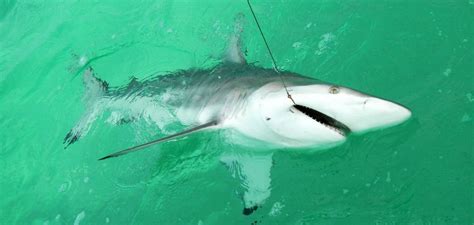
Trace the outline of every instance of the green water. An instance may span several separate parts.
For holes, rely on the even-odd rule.
[[[108,161],[96,161],[100,157],[116,150],[149,140],[161,134],[151,125],[110,126],[102,116],[93,126],[87,136],[65,150],[62,143],[64,136],[79,118],[84,109],[81,99],[84,90],[80,76],[84,67],[91,65],[100,77],[114,86],[126,84],[132,75],[142,79],[153,73],[214,65],[224,50],[231,32],[235,15],[242,11],[246,16],[244,39],[248,60],[268,68],[272,65],[244,1],[163,1],[135,3],[130,1],[19,1],[1,0],[0,9],[0,224],[250,224],[255,221],[259,224],[472,224],[474,212],[473,160],[474,48],[474,2],[470,0],[399,1],[389,0],[372,1],[302,0],[252,1],[277,61],[284,69],[347,86],[401,103],[412,110],[413,118],[399,126],[352,137],[342,146],[315,153],[275,152],[272,173],[272,194],[263,206],[250,216],[242,216],[241,185],[218,160],[219,154],[230,149],[218,135],[211,133],[195,134],[181,141],[166,143],[151,150]]]

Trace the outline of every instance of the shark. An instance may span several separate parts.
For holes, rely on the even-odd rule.
[[[147,143],[138,145],[100,158],[102,160],[113,158],[146,148],[152,145],[180,138],[195,132],[210,131],[225,131],[224,140],[238,146],[243,146],[248,152],[223,154],[219,160],[228,167],[232,174],[237,174],[245,190],[242,197],[244,215],[249,215],[265,203],[271,194],[271,169],[273,165],[272,158],[274,151],[282,149],[300,149],[304,150],[325,149],[342,144],[352,133],[361,133],[397,125],[407,120],[411,115],[410,110],[400,104],[364,93],[345,86],[330,83],[289,71],[280,71],[270,68],[266,68],[247,62],[242,51],[241,35],[243,30],[240,23],[236,23],[234,31],[230,36],[228,46],[223,58],[218,64],[210,68],[192,68],[163,75],[152,76],[142,80],[134,78],[126,85],[111,88],[107,82],[99,78],[91,66],[83,71],[85,111],[77,123],[65,136],[64,143],[66,147],[74,143],[87,134],[96,119],[107,112],[113,124],[132,123],[140,118],[153,122],[157,129],[168,135]],[[183,130],[169,132],[170,127],[181,127]]]

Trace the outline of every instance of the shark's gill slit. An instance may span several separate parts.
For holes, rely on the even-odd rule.
[[[319,123],[324,125],[327,127],[332,129],[345,136],[351,132],[350,128],[341,122],[325,114],[311,108],[301,105],[294,104],[294,108],[311,118]]]

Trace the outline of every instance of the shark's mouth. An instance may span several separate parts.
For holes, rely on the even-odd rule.
[[[335,131],[344,136],[348,135],[351,131],[350,128],[341,122],[325,114],[311,108],[301,105],[296,105],[295,103],[294,107],[299,111],[311,118],[317,122]]]

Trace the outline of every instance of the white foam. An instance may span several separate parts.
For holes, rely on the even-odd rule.
[[[321,39],[319,43],[318,44],[318,48],[315,52],[316,55],[321,55],[325,53],[329,48],[329,45],[334,41],[336,37],[334,34],[330,33],[326,33],[326,34],[321,35],[320,39]]]
[[[81,56],[79,59],[78,65],[79,64],[81,66],[83,66],[87,63],[88,59],[86,56]]]
[[[465,113],[462,118],[461,121],[462,122],[468,122],[472,120],[472,118],[466,113]]]
[[[472,101],[473,103],[474,99],[472,95],[472,93],[467,93],[466,96],[471,103]]]
[[[301,47],[302,43],[300,42],[294,42],[292,46],[293,48],[298,49]]]
[[[71,181],[67,181],[62,184],[60,186],[58,190],[58,192],[65,192],[69,190],[72,185],[72,182]]]
[[[450,75],[452,71],[451,68],[447,68],[443,73],[444,76],[449,76]]]
[[[86,214],[85,215],[85,211],[83,211],[79,213],[76,217],[75,222],[74,220],[74,225],[79,225],[82,220],[84,219]]]
[[[279,202],[275,202],[272,207],[268,215],[271,216],[277,216],[281,214],[281,211],[285,205]]]

